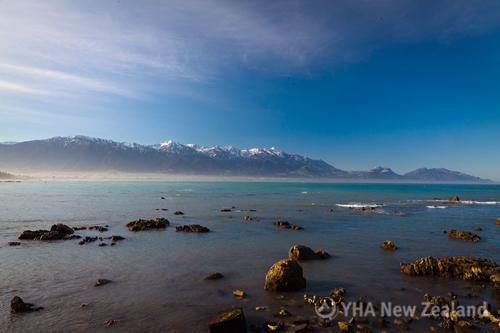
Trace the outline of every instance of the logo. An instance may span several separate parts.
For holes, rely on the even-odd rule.
[[[333,320],[337,315],[337,307],[335,301],[331,298],[327,297],[323,297],[316,305],[315,303],[315,311],[318,317],[319,317],[326,320]]]

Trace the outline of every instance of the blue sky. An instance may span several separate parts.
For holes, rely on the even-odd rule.
[[[16,1],[0,0],[0,141],[15,141],[81,134],[123,141],[151,144],[169,139],[205,145],[270,146],[324,160],[339,168],[354,170],[368,169],[378,165],[389,166],[401,173],[420,167],[445,167],[500,180],[500,5],[499,1],[272,1],[147,1],[139,3],[135,1]]]

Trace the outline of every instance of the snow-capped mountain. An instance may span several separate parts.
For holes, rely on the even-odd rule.
[[[241,149],[231,146],[222,146],[206,147],[194,144],[183,144],[170,140],[156,145],[144,145],[133,143],[121,143],[110,140],[80,136],[72,137],[56,137],[44,140],[37,140],[15,143],[0,143],[0,170],[5,170],[19,174],[23,172],[68,171],[100,172],[105,171],[140,172],[158,172],[172,174],[181,174],[243,176],[292,177],[312,177],[338,179],[399,180],[440,181],[485,181],[480,178],[444,169],[419,169],[401,176],[389,168],[378,167],[368,171],[347,171],[341,170],[321,160],[315,160],[300,155],[287,153],[274,147]]]

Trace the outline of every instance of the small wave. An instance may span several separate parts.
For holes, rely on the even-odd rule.
[[[301,194],[308,194],[310,192],[304,191],[302,191]]]
[[[358,203],[354,203],[352,204],[336,204],[336,206],[346,208],[378,208],[384,206],[381,204],[368,204]]]
[[[446,209],[447,207],[448,206],[443,206],[429,205],[430,206],[426,206],[426,208],[433,209]]]
[[[462,200],[458,202],[464,204],[481,205],[493,205],[500,204],[500,202],[494,201],[484,201],[466,200]]]

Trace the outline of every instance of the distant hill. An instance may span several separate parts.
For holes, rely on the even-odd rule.
[[[0,171],[0,179],[11,179],[15,178],[15,176],[11,174],[4,172]]]
[[[445,181],[486,182],[487,180],[457,172],[444,169],[420,169],[401,175],[386,167],[378,167],[368,171],[343,171],[321,160],[311,159],[300,155],[287,153],[275,148],[259,148],[241,149],[231,146],[222,147],[218,146],[207,147],[191,144],[183,144],[172,141],[151,145],[121,143],[109,140],[79,136],[73,137],[57,137],[44,140],[37,140],[15,143],[0,143],[0,169],[9,170],[19,170],[23,172],[60,172],[64,171],[79,172],[102,172],[107,171],[138,172],[158,172],[172,174],[183,174],[225,176],[297,177],[337,179],[407,181]]]

